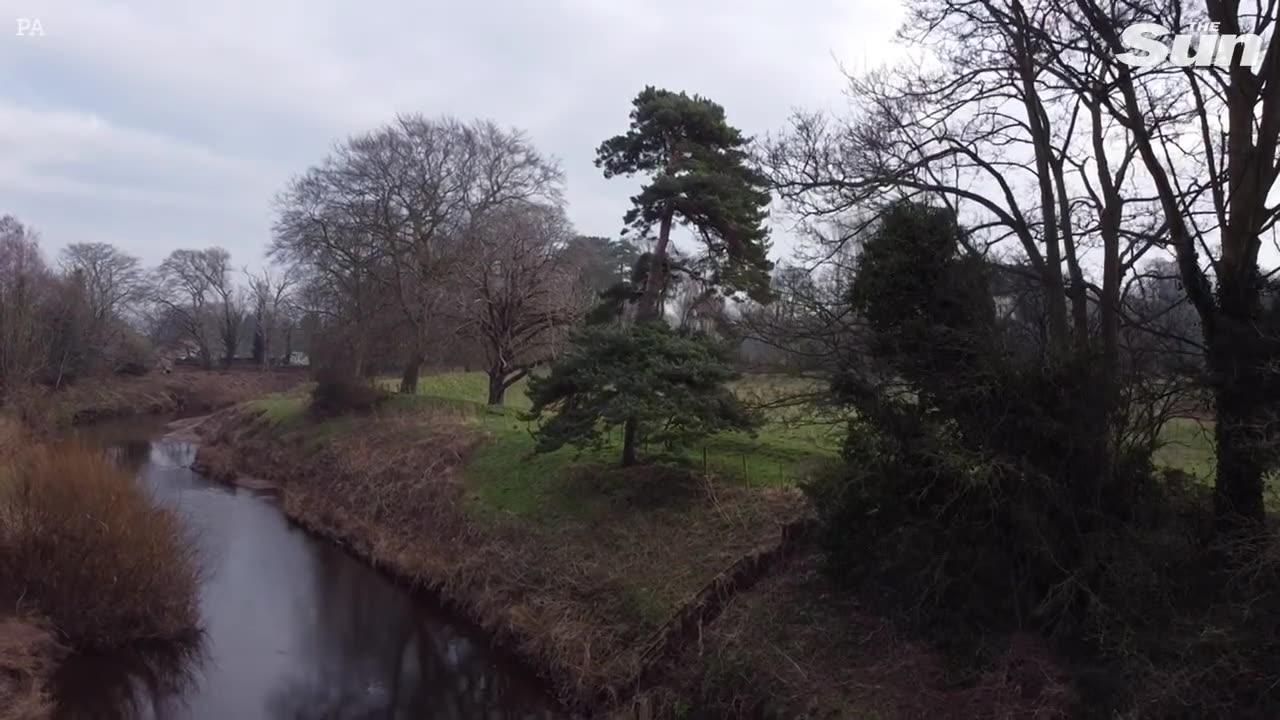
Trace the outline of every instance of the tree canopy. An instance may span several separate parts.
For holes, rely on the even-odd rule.
[[[570,350],[553,365],[548,376],[530,378],[528,395],[533,403],[528,418],[542,423],[536,432],[539,451],[553,451],[567,444],[585,447],[601,447],[612,429],[634,421],[646,443],[675,447],[720,430],[751,428],[755,421],[725,385],[737,377],[725,347],[703,336],[678,332],[660,323],[646,323],[633,327],[589,326],[579,331],[570,344]],[[624,457],[623,465],[633,464],[636,457]]]
[[[659,229],[650,263],[656,271],[666,261],[673,222],[687,227],[701,240],[711,272],[710,282],[728,291],[742,291],[759,300],[767,296],[772,263],[767,259],[769,231],[765,225],[770,198],[766,178],[751,166],[746,150],[748,139],[736,128],[728,124],[723,107],[706,98],[648,86],[633,101],[629,131],[606,140],[598,147],[596,163],[607,177],[649,174],[649,180],[632,199],[632,207],[623,218],[628,228],[646,238],[656,225]],[[655,281],[646,283],[640,318],[649,320],[660,315],[659,272],[650,272]]]

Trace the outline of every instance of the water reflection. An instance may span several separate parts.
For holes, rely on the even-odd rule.
[[[200,672],[207,657],[201,636],[184,642],[155,643],[125,651],[108,654],[86,654],[73,657],[61,666],[54,681],[55,687],[66,688],[59,698],[59,717],[110,720],[126,720],[132,718],[184,718],[186,709],[185,696],[198,687]]]
[[[199,542],[206,578],[201,588],[202,640],[182,648],[154,648],[135,654],[76,659],[56,680],[62,718],[334,719],[343,718],[551,718],[562,717],[530,678],[498,657],[470,627],[453,622],[437,608],[416,599],[331,544],[320,541],[293,527],[271,501],[252,492],[211,483],[188,469],[195,449],[187,443],[145,440],[155,434],[105,436],[104,444],[121,464],[137,472],[160,498],[182,511]]]

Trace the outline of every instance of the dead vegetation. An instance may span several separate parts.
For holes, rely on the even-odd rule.
[[[390,393],[383,389],[349,375],[327,371],[320,373],[311,393],[310,411],[315,418],[322,419],[339,416],[348,413],[369,413],[389,398]]]
[[[81,446],[36,446],[25,429],[11,418],[0,418],[0,569],[0,720],[35,720],[49,716],[53,708],[45,687],[62,655],[71,650],[117,647],[148,639],[190,636],[197,623],[195,554],[176,515],[155,505],[133,478],[101,454]]]
[[[753,592],[736,597],[720,618],[686,651],[668,693],[701,699],[700,708],[714,716],[824,718],[836,717],[961,719],[1066,718],[1073,699],[1064,674],[1041,643],[1026,635],[1010,638],[1005,655],[982,671],[947,664],[933,648],[902,633],[892,621],[872,614],[854,596],[833,587],[819,570],[819,556],[808,552],[791,560],[784,570],[763,581]]]
[[[287,389],[305,381],[306,373],[299,371],[282,371],[264,372],[257,370],[208,371],[181,368],[171,373],[153,373],[143,376],[112,375],[100,378],[88,378],[58,390],[36,386],[12,397],[11,404],[26,425],[39,433],[48,434],[68,426],[131,415],[212,411],[258,396]]]
[[[61,650],[48,630],[35,621],[13,618],[0,618],[0,720],[41,720],[50,716],[52,705],[44,689],[46,679],[52,671],[55,659]]]
[[[114,647],[145,639],[174,638],[191,632],[197,624],[197,561],[180,520],[170,509],[158,507],[134,479],[101,454],[81,446],[33,447],[0,470],[0,613],[45,617],[58,638],[73,649]]]

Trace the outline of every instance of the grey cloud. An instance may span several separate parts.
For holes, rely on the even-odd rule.
[[[592,163],[595,144],[626,127],[629,98],[645,83],[702,93],[724,104],[732,122],[757,135],[779,128],[794,108],[838,104],[843,87],[836,59],[857,64],[883,56],[900,15],[896,5],[863,0],[738,1],[608,0],[353,3],[141,0],[126,4],[101,0],[44,0],[13,11],[42,19],[44,38],[0,37],[0,82],[26,91],[0,98],[0,212],[14,212],[43,229],[47,246],[107,238],[154,263],[175,245],[224,244],[240,262],[257,263],[270,232],[270,198],[292,175],[319,159],[336,140],[387,121],[398,111],[490,118],[526,130],[542,150],[561,159],[566,171],[571,217],[582,232],[616,235],[635,183],[604,180]]]

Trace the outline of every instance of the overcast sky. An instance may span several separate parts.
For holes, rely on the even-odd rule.
[[[617,236],[633,185],[623,180],[605,180],[592,163],[596,144],[626,128],[631,98],[646,84],[707,95],[725,106],[730,122],[755,136],[780,129],[793,109],[843,107],[841,64],[852,69],[880,63],[900,19],[897,3],[874,0],[535,0],[346,2],[217,0],[0,0],[0,18],[9,24],[0,34],[0,214],[12,213],[40,230],[48,253],[70,242],[106,241],[154,263],[174,248],[219,245],[230,250],[238,263],[257,265],[270,235],[273,197],[292,176],[322,158],[334,142],[408,112],[489,118],[527,131],[538,147],[563,162],[570,216],[582,233]],[[17,37],[17,18],[39,18],[44,37]],[[775,257],[789,245],[785,233],[777,233]]]

